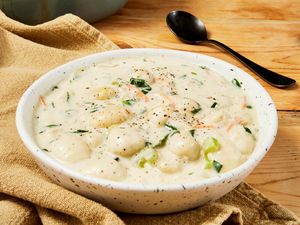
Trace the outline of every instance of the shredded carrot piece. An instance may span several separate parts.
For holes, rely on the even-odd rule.
[[[43,96],[40,96],[39,99],[42,105],[45,106],[46,106],[46,104],[45,100]]]
[[[240,124],[241,124],[242,121],[240,117],[235,117],[235,121]]]
[[[127,87],[135,92],[137,96],[143,100],[143,101],[148,102],[149,100],[148,95],[147,97],[144,93],[134,86],[130,84],[127,84]]]
[[[243,96],[241,108],[244,109],[246,108],[246,96]]]
[[[132,90],[135,88],[133,85],[129,84],[127,84],[127,87]]]
[[[160,95],[167,100],[170,104],[171,105],[174,107],[176,107],[176,104],[175,103],[170,97],[166,95],[165,95],[161,90]]]
[[[232,129],[235,124],[235,122],[231,122],[226,129],[227,133],[228,132]]]
[[[137,89],[137,96],[144,100],[146,102],[150,101],[149,100],[148,95],[147,97],[144,93]]]
[[[240,117],[235,117],[235,121],[239,124],[244,125],[247,123],[244,119],[243,121]]]

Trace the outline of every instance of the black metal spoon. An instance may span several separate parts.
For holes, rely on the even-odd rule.
[[[206,29],[204,24],[198,18],[191,14],[187,12],[183,11],[171,11],[167,16],[166,20],[167,24],[170,29],[178,38],[184,42],[191,44],[199,44],[205,42],[214,44],[222,48],[231,54],[235,57],[241,62],[264,80],[273,86],[280,88],[284,88],[289,87],[295,84],[296,82],[295,80],[271,71],[257,64],[246,58],[222,43],[212,39],[208,39]]]

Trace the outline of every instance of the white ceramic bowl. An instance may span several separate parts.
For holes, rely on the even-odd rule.
[[[72,61],[49,72],[33,83],[23,95],[18,105],[16,116],[16,123],[19,134],[29,152],[35,159],[39,165],[54,182],[68,189],[101,202],[105,205],[114,210],[132,213],[142,213],[147,214],[177,212],[198,206],[219,198],[237,186],[252,171],[265,155],[271,146],[275,138],[277,130],[277,113],[273,101],[263,87],[253,78],[245,72],[238,68],[230,64],[218,59],[204,55],[179,51],[155,49],[128,49],[124,50],[118,50],[96,54]],[[121,183],[87,176],[68,168],[49,156],[38,147],[34,139],[32,125],[34,107],[37,103],[40,95],[45,94],[49,88],[53,86],[66,77],[68,73],[79,67],[86,66],[109,59],[114,61],[114,58],[130,56],[138,56],[143,57],[153,55],[163,55],[178,61],[186,59],[192,62],[199,63],[217,71],[228,80],[236,78],[243,83],[243,87],[248,95],[253,101],[258,114],[259,132],[256,146],[252,154],[248,160],[237,168],[212,178],[196,181],[194,183],[166,185],[157,184],[147,185]]]

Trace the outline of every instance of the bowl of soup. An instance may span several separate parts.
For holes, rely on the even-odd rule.
[[[219,198],[240,184],[262,159],[273,143],[277,130],[277,113],[272,99],[261,85],[252,77],[240,69],[219,59],[200,54],[180,51],[157,49],[126,49],[95,54],[78,59],[61,66],[45,74],[31,85],[21,98],[17,108],[16,121],[19,134],[29,152],[44,171],[54,182],[70,190],[100,202],[113,210],[132,213],[154,214],[176,212],[196,207]]]

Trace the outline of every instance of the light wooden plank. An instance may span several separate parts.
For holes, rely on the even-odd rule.
[[[300,138],[300,112],[279,112],[279,128],[275,143],[262,161],[246,180],[248,182],[269,198],[280,203],[294,212],[300,217]]]

